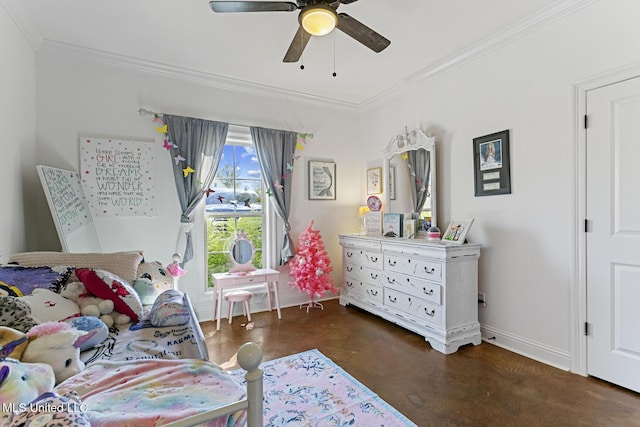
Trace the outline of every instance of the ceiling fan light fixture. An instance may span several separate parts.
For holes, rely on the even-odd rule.
[[[322,36],[331,32],[337,25],[338,21],[338,17],[334,9],[325,5],[315,5],[304,8],[299,15],[299,20],[302,27],[310,34],[314,36]]]

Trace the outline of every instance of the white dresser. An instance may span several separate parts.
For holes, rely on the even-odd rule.
[[[339,300],[342,305],[352,304],[424,336],[434,349],[446,354],[455,353],[461,345],[470,344],[481,344],[480,326],[478,322],[477,283],[478,272],[477,267],[481,245],[475,244],[458,245],[414,239],[363,236],[364,235],[339,235],[343,253],[343,274],[344,282]]]

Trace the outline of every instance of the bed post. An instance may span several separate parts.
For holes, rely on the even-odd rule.
[[[247,419],[247,427],[263,427],[263,371],[259,368],[263,354],[261,348],[255,343],[250,342],[242,345],[238,351],[237,359],[240,366],[247,371],[245,378],[247,382],[247,398],[248,402]]]

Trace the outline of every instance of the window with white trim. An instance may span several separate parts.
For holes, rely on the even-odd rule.
[[[210,277],[211,273],[226,272],[233,266],[230,257],[230,247],[237,233],[243,231],[251,240],[255,248],[253,264],[256,268],[263,268],[263,231],[265,224],[264,210],[268,199],[265,195],[261,171],[250,135],[249,128],[245,127],[230,125],[222,156],[214,180],[209,189],[205,205],[206,243],[209,286],[212,286]]]

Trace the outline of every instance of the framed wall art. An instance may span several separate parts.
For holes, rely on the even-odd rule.
[[[382,194],[382,167],[377,168],[372,168],[367,170],[366,182],[367,184],[367,194]]]
[[[506,130],[473,139],[475,196],[485,196],[511,193],[510,176],[509,130]]]
[[[309,160],[308,165],[308,184],[309,200],[336,200],[336,162],[318,161]]]

